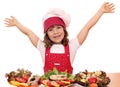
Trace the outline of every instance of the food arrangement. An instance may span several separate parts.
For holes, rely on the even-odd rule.
[[[86,70],[85,71],[77,73],[75,76],[74,81],[75,79],[75,82],[85,87],[107,87],[107,86],[110,82],[111,81],[109,77],[107,77],[106,72],[103,71],[89,72]]]
[[[45,74],[41,76],[39,75],[32,75],[32,72],[27,70],[21,69],[17,69],[17,71],[12,71],[8,73],[5,74],[5,78],[6,77],[8,82],[12,85],[19,87],[37,87],[41,84],[42,84],[48,87],[58,87],[70,85],[74,82],[74,76],[70,74],[69,74],[66,72],[60,72],[55,68],[52,70],[50,70]]]
[[[103,71],[89,72],[86,70],[82,72],[80,72],[74,75],[67,73],[66,71],[62,72],[59,71],[55,68],[52,69],[54,70],[50,70],[46,73],[40,76],[41,75],[32,75],[32,72],[28,70],[20,69],[16,70],[18,71],[13,71],[9,73],[6,73],[5,76],[6,77],[8,82],[12,85],[19,87],[37,87],[41,84],[42,84],[46,87],[74,87],[74,84],[77,83],[82,86],[85,87],[107,87],[107,86],[110,82],[110,78],[108,77],[107,76],[105,72]]]
[[[40,80],[42,84],[46,85],[44,86],[53,87],[58,87],[67,86],[71,85],[74,81],[74,75],[70,74],[65,71],[66,72],[60,72],[55,68],[52,70],[50,70],[45,74],[41,76],[41,80]]]
[[[29,78],[31,77],[32,72],[28,70],[21,69],[17,69],[17,71],[11,71],[10,73],[6,73],[5,76],[7,79],[7,80],[11,85],[23,87],[21,86],[26,87],[29,85],[27,83]]]

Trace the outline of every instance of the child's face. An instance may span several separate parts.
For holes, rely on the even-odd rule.
[[[60,44],[64,37],[65,33],[64,32],[64,28],[62,26],[58,25],[53,25],[55,26],[50,27],[47,32],[48,36],[50,40],[57,44]]]

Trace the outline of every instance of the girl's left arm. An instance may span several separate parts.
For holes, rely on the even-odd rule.
[[[107,2],[103,3],[103,4],[93,17],[88,21],[78,34],[77,37],[80,45],[82,45],[82,44],[85,40],[88,34],[90,29],[95,25],[104,13],[113,13],[115,8],[114,9],[114,4],[112,3]]]

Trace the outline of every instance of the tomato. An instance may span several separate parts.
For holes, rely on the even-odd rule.
[[[47,81],[47,86],[52,87],[54,87],[51,82],[52,81]]]
[[[21,83],[26,83],[27,81],[25,79],[17,77],[16,80],[17,81]]]
[[[28,80],[29,76],[26,75],[22,75],[22,77],[23,79]]]
[[[96,77],[92,77],[88,79],[88,81],[91,85],[91,83],[96,83],[97,82],[97,78]]]
[[[47,84],[49,80],[40,80],[40,84],[42,84],[47,85]]]
[[[43,80],[40,80],[39,83],[42,84],[43,84]]]
[[[59,80],[55,81],[61,86],[65,86],[67,84]]]

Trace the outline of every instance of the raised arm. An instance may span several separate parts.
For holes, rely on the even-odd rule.
[[[35,47],[37,47],[37,43],[39,39],[37,35],[35,34],[29,29],[20,23],[15,17],[11,16],[11,18],[7,18],[4,20],[6,25],[6,27],[10,27],[15,26],[23,33],[28,36],[30,40]]]
[[[78,39],[80,44],[82,44],[85,40],[88,34],[90,29],[95,25],[104,13],[113,13],[115,8],[114,9],[114,5],[115,4],[106,2],[104,3],[103,4],[93,17],[89,20],[81,30],[77,36]]]

